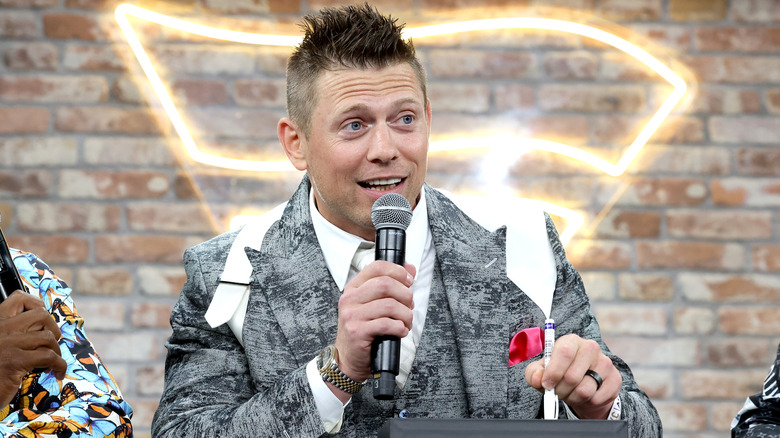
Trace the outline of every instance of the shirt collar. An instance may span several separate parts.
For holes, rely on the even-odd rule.
[[[313,190],[310,190],[309,203],[313,227],[324,256],[326,264],[333,278],[340,290],[344,289],[349,274],[351,261],[360,244],[365,242],[374,244],[337,227],[325,219],[317,210],[313,195]],[[429,233],[427,207],[425,199],[425,190],[422,188],[419,200],[413,212],[412,220],[406,231],[406,261],[419,269],[421,264],[426,241]]]

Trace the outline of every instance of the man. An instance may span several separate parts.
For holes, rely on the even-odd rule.
[[[732,438],[751,438],[774,437],[780,436],[780,345],[778,345],[777,357],[771,368],[761,391],[747,399],[743,407],[733,420],[731,426]]]
[[[307,174],[288,204],[269,213],[257,224],[216,238],[187,251],[184,259],[189,278],[171,317],[173,336],[169,339],[165,390],[152,427],[154,436],[317,436],[336,433],[352,437],[375,436],[382,423],[389,417],[488,418],[537,418],[544,388],[554,388],[564,404],[560,417],[607,419],[610,415],[628,420],[632,436],[660,437],[659,417],[645,394],[638,389],[627,366],[604,346],[578,276],[566,259],[551,221],[541,213],[526,220],[534,229],[500,227],[492,232],[472,220],[443,195],[424,184],[431,117],[425,75],[411,44],[400,39],[401,26],[368,6],[324,10],[319,17],[305,17],[305,37],[288,62],[288,115],[278,123],[278,137],[293,165]],[[375,232],[370,216],[373,203],[388,192],[403,194],[415,211],[407,233],[406,266],[376,260],[364,267],[350,265],[356,250],[372,246]],[[402,338],[401,364],[394,400],[378,402],[364,385],[369,378],[371,343],[379,334]],[[545,370],[538,351],[508,367],[510,341],[516,333],[542,326],[549,311],[562,335]],[[539,276],[551,280],[548,288],[534,287],[534,275],[509,280],[514,271],[540,265]],[[518,257],[531,264],[515,263]]]
[[[76,311],[67,285],[54,274],[45,263],[32,254],[11,250],[14,263],[30,293],[15,291],[0,304],[0,436],[7,437],[132,437],[131,421],[132,409],[123,399],[117,385],[100,360],[83,330],[83,320]]]

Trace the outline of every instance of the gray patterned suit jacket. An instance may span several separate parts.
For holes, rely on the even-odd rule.
[[[318,437],[326,434],[313,399],[305,370],[306,365],[322,348],[336,339],[339,291],[328,270],[310,219],[308,196],[310,185],[306,176],[281,217],[266,233],[261,251],[246,248],[254,270],[243,332],[243,348],[226,324],[212,329],[204,319],[236,232],[223,234],[185,252],[185,265],[188,279],[170,318],[173,331],[168,343],[164,392],[152,425],[154,437]],[[462,375],[468,417],[476,418],[537,418],[541,405],[542,395],[524,381],[525,366],[539,356],[508,368],[508,342],[521,329],[544,326],[545,315],[508,277],[505,271],[505,228],[490,232],[475,223],[442,194],[426,186],[429,222],[455,333],[430,333],[428,326],[423,336],[449,336],[455,339]],[[632,437],[661,437],[661,421],[647,396],[638,388],[626,363],[611,353],[602,340],[579,275],[568,262],[553,225],[548,216],[547,227],[557,266],[557,282],[551,310],[559,337],[571,332],[597,341],[623,375],[621,393],[623,418],[629,422]],[[355,395],[347,407],[339,436],[360,437],[374,436],[386,417],[398,414],[392,401],[374,401],[369,388]],[[416,405],[416,416],[451,417],[447,404],[424,401]],[[437,363],[436,354],[426,354],[428,369],[445,369],[448,363]],[[446,391],[451,381],[429,383],[428,392]],[[442,309],[428,308],[429,315]]]

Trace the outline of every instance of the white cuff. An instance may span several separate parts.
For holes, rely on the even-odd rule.
[[[343,422],[343,418],[344,408],[350,403],[343,404],[322,379],[318,371],[315,358],[310,361],[306,367],[306,372],[310,387],[313,394],[315,403],[326,431],[331,434],[338,433]]]
[[[619,394],[613,402],[610,412],[606,420],[621,420],[622,406]],[[579,419],[573,412],[567,404],[563,402],[566,413],[568,419]]]

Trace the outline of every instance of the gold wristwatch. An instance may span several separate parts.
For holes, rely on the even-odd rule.
[[[358,382],[345,375],[339,368],[337,362],[337,351],[334,345],[329,345],[321,351],[317,359],[317,369],[324,382],[329,382],[341,390],[350,394],[358,393],[366,384],[368,380],[362,382]]]

